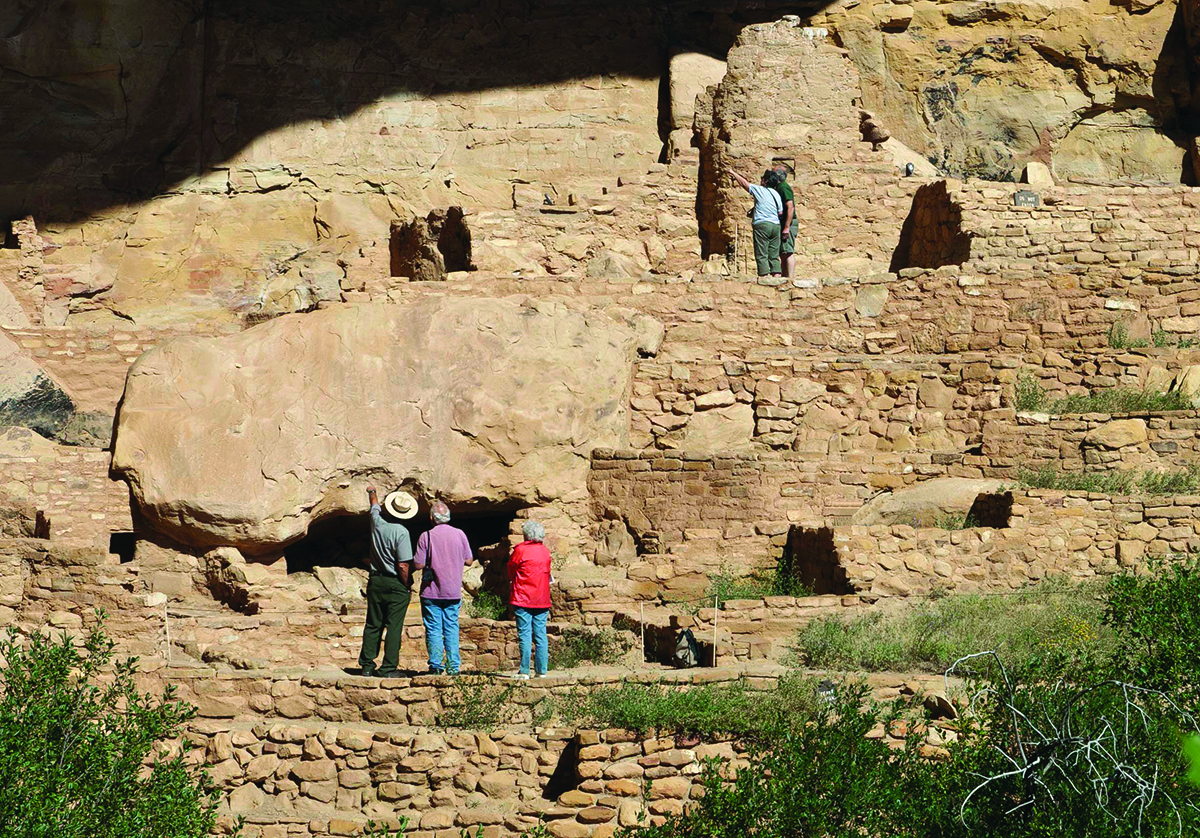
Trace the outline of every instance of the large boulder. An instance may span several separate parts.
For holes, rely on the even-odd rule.
[[[934,526],[948,516],[966,515],[971,509],[979,495],[999,492],[1005,484],[1001,480],[962,478],[937,478],[875,497],[862,506],[852,517],[852,524],[867,526],[878,524],[907,524],[915,526]]]
[[[364,510],[367,484],[386,490],[401,483],[422,497],[435,494],[450,502],[544,503],[584,493],[591,448],[627,446],[627,397],[638,338],[636,324],[552,300],[434,298],[409,306],[359,305],[279,318],[230,337],[178,339],[145,353],[129,370],[114,443],[113,470],[129,481],[134,501],[149,523],[179,541],[197,546],[232,545],[252,554],[270,551],[302,537],[315,518]]]
[[[75,412],[75,406],[71,398],[41,367],[38,363],[4,334],[0,332],[0,426],[15,425],[30,428],[51,439],[65,426]]]

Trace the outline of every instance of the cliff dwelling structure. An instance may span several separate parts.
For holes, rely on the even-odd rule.
[[[1052,574],[1089,579],[1200,545],[1197,496],[1118,496],[1027,487],[1021,472],[1171,471],[1200,463],[1200,423],[1195,409],[1127,414],[1048,412],[1046,403],[1108,389],[1200,392],[1200,6],[1194,0],[1068,1],[609,2],[602,12],[554,0],[284,2],[280,0],[16,0],[0,8],[0,240],[0,625],[80,629],[103,607],[120,649],[143,656],[147,680],[173,683],[201,709],[196,731],[217,750],[223,815],[249,814],[252,838],[354,833],[366,820],[408,812],[427,836],[483,824],[490,838],[518,835],[554,804],[558,835],[605,838],[623,815],[584,736],[532,725],[480,742],[430,731],[447,689],[435,679],[388,683],[348,675],[362,631],[367,485],[407,489],[422,503],[414,538],[434,498],[446,501],[485,562],[467,581],[467,598],[507,595],[501,567],[527,519],[543,522],[554,561],[554,628],[613,627],[638,640],[637,666],[658,667],[677,628],[693,627],[718,670],[777,662],[795,631],[816,616],[884,608],[936,590],[1008,592]],[[789,168],[799,226],[793,277],[756,277],[748,199],[724,171],[760,172],[775,164]],[[463,668],[490,673],[512,667],[517,633],[511,619],[463,618]],[[807,593],[710,606],[712,578],[781,572]],[[419,608],[411,609],[403,663],[423,670]],[[667,815],[694,793],[687,783],[651,814]],[[889,137],[864,138],[863,113]],[[441,777],[438,760],[470,768]],[[300,757],[317,738],[328,755]]]

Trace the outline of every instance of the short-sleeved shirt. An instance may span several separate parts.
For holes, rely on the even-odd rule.
[[[373,504],[370,509],[371,529],[371,571],[393,577],[397,576],[396,566],[400,563],[411,562],[413,558],[409,530],[402,524],[384,519],[379,504]]]
[[[428,599],[453,600],[461,599],[461,589],[464,566],[473,559],[468,538],[463,531],[448,524],[438,524],[418,537],[414,563],[417,568],[424,568],[419,596]]]
[[[780,182],[775,188],[779,195],[783,206],[780,213],[781,218],[786,212],[786,204],[790,201],[794,203],[794,193],[790,185],[785,182]],[[793,219],[796,217],[793,212]]]
[[[779,216],[783,210],[779,195],[775,189],[751,183],[749,190],[755,201],[752,219],[752,223],[757,224],[761,223],[780,224]]]

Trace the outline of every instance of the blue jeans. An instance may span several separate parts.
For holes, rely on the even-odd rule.
[[[458,673],[461,665],[459,646],[459,620],[460,600],[430,599],[422,597],[420,601],[429,659],[429,669],[441,673],[448,665],[448,671],[453,674]]]
[[[546,624],[549,609],[543,608],[532,609],[514,606],[520,650],[520,673],[528,675],[530,670],[531,642],[535,649],[534,662],[536,674],[545,674],[548,670],[548,647],[546,631]]]

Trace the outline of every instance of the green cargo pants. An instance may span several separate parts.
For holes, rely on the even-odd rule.
[[[780,248],[780,227],[778,223],[759,222],[753,224],[753,243],[758,276],[781,273]]]
[[[370,675],[375,673],[375,659],[379,651],[380,641],[385,632],[383,660],[379,672],[389,674],[397,671],[405,618],[411,595],[411,589],[396,578],[373,572],[369,578],[366,592],[367,614],[358,663],[363,675]]]

